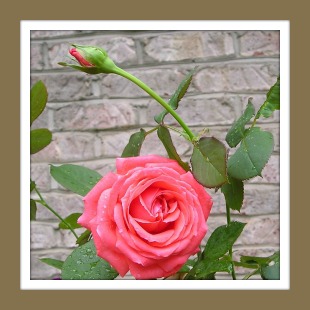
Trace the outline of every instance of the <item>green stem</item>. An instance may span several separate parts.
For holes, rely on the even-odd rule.
[[[260,266],[256,265],[245,263],[234,261],[233,260],[233,264],[236,266],[238,266],[251,269],[256,269]]]
[[[180,125],[188,135],[191,141],[195,140],[195,136],[176,111],[172,109],[170,105],[165,101],[154,91],[148,86],[140,80],[131,74],[124,70],[118,67],[116,67],[114,71],[114,73],[124,77],[125,78],[131,81],[148,93],[148,94],[164,107],[175,119]]]
[[[234,267],[232,251],[232,248],[229,249],[229,254],[232,264],[232,276],[233,280],[236,280],[236,276]],[[230,210],[229,206],[226,203],[226,210],[227,224],[229,225],[231,223],[231,219]]]
[[[45,207],[54,214],[57,218],[63,222],[74,235],[76,238],[77,240],[78,238],[78,237],[74,230],[72,228],[57,212],[48,205],[44,199],[41,194],[36,187],[34,188],[40,199],[39,202],[37,199],[36,202],[38,202]]]
[[[165,124],[164,126],[169,129],[178,133],[182,136],[187,140],[188,140],[188,136],[187,138],[186,133],[183,132],[177,128],[170,126]]]
[[[145,133],[146,136],[157,130],[158,130],[159,126],[157,126],[155,127],[150,130],[146,132]]]
[[[257,269],[252,272],[244,276],[242,280],[248,280],[250,277],[259,273],[259,270]]]

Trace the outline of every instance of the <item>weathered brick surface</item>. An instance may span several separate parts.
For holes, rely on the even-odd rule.
[[[236,211],[232,211],[232,214],[239,215],[245,215],[249,216],[263,214],[275,214],[279,213],[280,202],[279,199],[280,197],[279,188],[277,185],[261,184],[245,184],[244,191],[244,198],[242,207],[240,212]],[[212,197],[214,204],[211,213],[214,214],[221,214],[225,213],[225,202],[224,195],[219,191],[215,193],[214,190],[207,190]]]
[[[64,218],[73,213],[79,213],[83,212],[84,206],[81,195],[79,195],[66,192],[58,192],[49,192],[41,193],[44,199],[58,214]],[[54,220],[58,221],[54,214],[44,207],[38,204],[37,211],[37,220]]]
[[[48,105],[47,105],[45,109],[43,111],[38,117],[39,118],[35,119],[31,126],[31,129],[46,128],[50,128],[49,121],[50,109]]]
[[[279,63],[274,61],[270,62],[265,61],[263,62],[256,62],[250,63],[246,62],[221,64],[221,63],[203,66],[193,79],[193,84],[198,91],[206,93],[215,92],[245,92],[268,91],[273,84],[274,84],[279,73]]]
[[[239,40],[240,48],[240,54],[243,56],[278,56],[280,51],[280,31],[249,31],[240,36]]]
[[[229,32],[223,32],[211,31],[209,32],[178,32],[170,34],[160,35],[145,38],[142,42],[144,45],[144,51],[148,57],[159,62],[188,60],[211,57],[229,56],[234,54],[233,39]]]
[[[38,73],[34,74],[32,80],[32,84],[41,79],[46,86],[49,94],[48,99],[49,102],[68,102],[80,100],[91,99],[95,99],[100,98],[100,89],[98,83],[98,77],[85,74],[86,73],[77,74],[74,72],[70,72],[60,71],[63,73],[55,74],[42,74]]]
[[[84,160],[93,159],[101,155],[100,148],[98,151],[98,145],[100,144],[100,140],[95,133],[84,132],[80,132],[74,135],[70,132],[63,132],[59,133],[53,133],[52,141],[46,148],[41,151],[37,153],[32,155],[32,162],[62,162],[77,161]]]
[[[56,37],[65,37],[67,36],[81,33],[81,31],[73,30],[34,30],[32,31],[31,32],[31,38],[34,39],[39,39],[44,38],[48,39]],[[83,31],[84,33],[88,31]]]
[[[37,250],[41,249],[62,248],[66,247],[73,248],[76,246],[76,239],[70,230],[64,229],[58,229],[58,222],[51,223],[35,221],[36,222],[31,222],[31,247]],[[75,230],[78,236],[85,231],[84,227]]]
[[[57,65],[61,61],[68,61],[69,42],[99,46],[105,48],[114,61],[147,84],[167,101],[175,91],[186,74],[198,64],[197,71],[185,96],[181,101],[178,112],[196,134],[206,128],[206,135],[215,137],[224,142],[231,155],[235,150],[229,148],[224,141],[227,132],[235,120],[239,118],[246,106],[250,97],[257,111],[266,98],[266,93],[275,82],[279,72],[279,33],[275,31],[149,31],[32,31],[31,36],[31,85],[42,79],[48,90],[48,102],[46,110],[34,123],[32,128],[48,127],[53,133],[53,141],[47,148],[31,156],[31,175],[48,204],[63,217],[76,212],[82,212],[84,207],[82,197],[63,188],[49,174],[50,164],[74,163],[96,170],[102,175],[115,170],[115,158],[120,156],[131,134],[143,128],[147,131],[156,126],[154,116],[162,111],[162,107],[136,85],[116,75],[90,75]],[[273,134],[275,142],[274,152],[262,173],[263,178],[257,177],[245,182],[245,198],[241,212],[232,211],[232,219],[248,223],[236,244],[234,255],[237,260],[240,255],[269,255],[279,248],[279,209],[280,157],[279,130],[280,112],[275,112],[270,118],[257,120],[257,125]],[[31,223],[31,278],[36,279],[50,279],[59,275],[59,271],[40,262],[38,258],[49,257],[64,260],[75,246],[75,238],[69,230],[58,230],[58,220],[50,211],[38,204],[37,221]],[[222,193],[207,189],[214,199],[214,206],[208,221],[209,231],[205,238],[205,242],[216,227],[226,224],[225,205]],[[167,155],[155,132],[147,136],[141,150],[141,155],[152,154]],[[172,131],[173,141],[183,160],[189,161],[192,151],[192,145],[177,133]],[[166,124],[178,127],[174,119],[169,114],[166,118]],[[238,268],[237,274],[240,279],[246,271]],[[218,279],[225,279],[226,275],[219,274]],[[83,230],[76,230],[80,235]],[[131,279],[130,274],[124,279]]]
[[[42,69],[44,65],[43,61],[42,46],[41,44],[32,44],[31,47],[30,53],[31,61],[30,65],[32,70],[40,70]]]
[[[59,106],[55,108],[53,112],[54,130],[98,130],[102,129],[126,127],[135,125],[139,123],[137,109],[130,104],[132,103],[121,100],[101,100],[94,103],[89,102],[78,103],[76,102]]]
[[[245,228],[237,240],[235,245],[260,245],[264,246],[267,245],[278,246],[280,239],[280,223],[278,215],[272,215],[267,216],[247,217],[235,217],[231,220],[237,220],[246,224]],[[214,217],[210,216],[207,222],[209,229],[204,239],[205,243],[206,242],[214,230],[219,226],[226,225],[227,223],[225,217],[219,216]]]
[[[51,187],[51,178],[49,170],[50,169],[48,164],[44,163],[32,163],[30,169],[31,167],[31,179],[35,181],[36,185],[40,190],[41,191],[49,191]]]
[[[55,246],[57,242],[53,225],[49,223],[44,223],[32,222],[31,225],[31,248],[34,249],[49,249],[55,247]]]
[[[241,98],[238,96],[231,96],[220,94],[219,95],[215,94],[210,96],[189,96],[181,100],[179,104],[180,107],[178,113],[189,126],[220,125],[232,124],[235,119],[241,114],[237,112],[241,111]],[[150,102],[150,105],[147,110],[148,119],[150,123],[152,122],[156,113],[160,113],[163,109],[157,102]],[[165,122],[169,124],[178,125],[175,119],[173,119],[171,115],[167,115]]]

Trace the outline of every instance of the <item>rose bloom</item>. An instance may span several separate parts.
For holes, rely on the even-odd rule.
[[[93,237],[98,256],[109,262],[118,272],[123,277],[129,270],[136,279],[150,279],[167,277],[179,271],[188,258],[199,251],[199,246],[207,231],[206,221],[209,215],[212,205],[212,199],[202,186],[194,178],[191,172],[186,172],[176,161],[155,155],[124,158],[116,158],[117,173],[107,173],[84,198],[85,210],[77,222],[92,232]]]

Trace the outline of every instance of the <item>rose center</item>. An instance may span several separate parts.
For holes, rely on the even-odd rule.
[[[173,195],[159,188],[149,188],[133,200],[130,206],[129,216],[130,216],[144,229],[150,233],[158,233],[166,230],[173,226],[178,217],[180,212],[178,207],[178,203]]]

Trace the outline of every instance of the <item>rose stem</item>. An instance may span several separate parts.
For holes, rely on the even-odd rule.
[[[154,91],[144,83],[140,80],[131,74],[124,70],[118,67],[114,68],[114,73],[120,75],[136,84],[137,85],[145,91],[158,102],[171,114],[184,130],[188,135],[191,141],[193,141],[195,137],[195,136],[176,111],[172,109],[170,105],[165,101]]]
[[[49,206],[43,198],[42,196],[36,187],[34,188],[36,192],[40,198],[40,200],[34,200],[39,203],[45,207],[50,211],[59,219],[67,226],[77,239],[78,239],[78,237],[74,230],[72,228],[57,212]]]
[[[232,246],[229,250],[229,255],[231,260],[232,268],[232,276],[233,280],[236,280],[236,276],[234,266],[232,252]],[[231,218],[230,209],[228,205],[227,204],[226,202],[226,210],[227,224],[229,225],[231,222]]]

